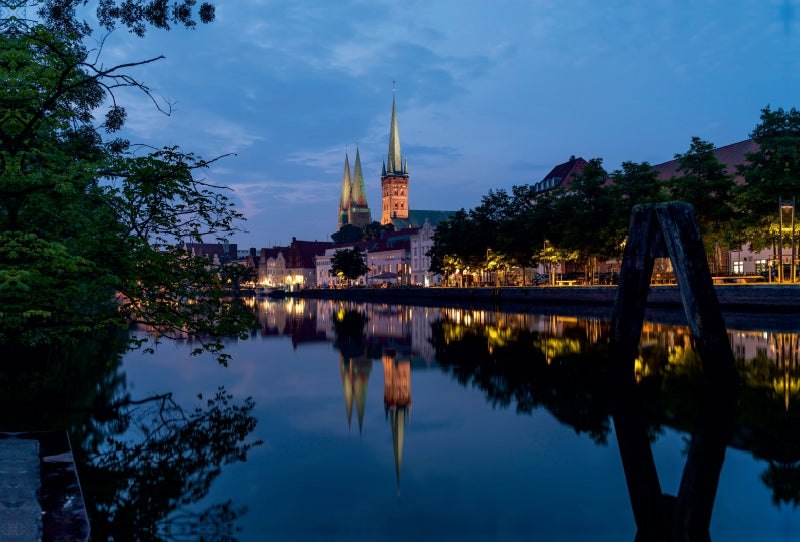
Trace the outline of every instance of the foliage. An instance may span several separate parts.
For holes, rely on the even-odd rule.
[[[351,224],[344,224],[342,228],[330,236],[335,244],[355,243],[362,240],[364,234],[362,229]]]
[[[362,228],[349,224],[343,225],[341,229],[330,236],[335,244],[343,244],[380,239],[385,233],[396,229],[392,223],[382,224],[376,221],[372,221],[371,223],[367,224]]]
[[[622,169],[614,171],[611,175],[611,181],[607,187],[614,205],[613,211],[610,217],[609,234],[613,237],[613,241],[608,247],[614,256],[621,257],[624,241],[627,235],[632,210],[635,205],[658,203],[669,199],[663,181],[659,180],[657,171],[647,162],[638,163],[627,161],[622,163]]]
[[[429,251],[432,271],[447,274],[460,270],[470,272],[513,266],[521,268],[531,265],[621,258],[633,206],[677,199],[694,205],[707,253],[721,257],[720,248],[731,249],[747,242],[757,251],[777,242],[778,199],[789,202],[800,190],[800,112],[794,109],[773,111],[768,107],[762,111],[761,122],[751,134],[760,150],[747,156],[748,163],[738,166],[738,173],[744,176],[746,183],[737,187],[728,167],[716,158],[714,145],[694,136],[687,153],[677,154],[679,176],[660,180],[659,172],[648,163],[623,162],[621,168],[607,175],[599,158],[591,159],[584,170],[567,184],[545,192],[537,192],[532,185],[514,186],[510,195],[505,189],[491,189],[474,209],[459,212],[437,226],[433,248]],[[791,234],[784,232],[784,239],[787,244]]]
[[[608,176],[602,165],[602,159],[596,158],[588,162],[581,174],[575,176],[569,186],[558,189],[556,209],[562,239],[560,244],[580,253],[582,259],[597,257],[606,259],[612,255],[620,242],[614,235],[614,223],[610,220],[616,203],[611,192],[607,187]]]
[[[732,244],[741,245],[741,241],[732,243],[726,242],[732,235],[733,214],[731,193],[734,187],[733,176],[727,173],[727,165],[719,162],[714,153],[714,145],[693,136],[690,148],[685,154],[676,154],[675,158],[679,160],[678,172],[683,175],[671,181],[671,199],[692,203],[707,253],[711,253],[718,242],[728,247]]]
[[[366,274],[369,270],[365,262],[365,256],[357,246],[350,249],[337,250],[331,258],[331,271],[341,278],[350,281]]]
[[[386,231],[387,232],[395,231],[395,227],[392,223],[382,224],[377,221],[373,221],[370,223],[365,225],[362,229],[363,234],[361,239],[365,241],[380,239]]]
[[[474,228],[470,217],[465,210],[461,209],[455,213],[447,220],[441,222],[437,225],[434,237],[434,244],[427,254],[430,259],[430,271],[448,276],[454,273],[459,269],[463,269],[476,262],[474,255],[475,251],[472,235]]]
[[[747,155],[747,163],[739,166],[738,171],[745,179],[745,183],[734,190],[740,228],[745,232],[747,239],[756,250],[769,246],[774,240],[775,224],[778,218],[778,200],[789,201],[800,193],[800,113],[794,108],[788,111],[780,108],[774,111],[768,106],[762,110],[760,122],[751,134],[751,138],[759,145],[758,150]]]
[[[107,31],[111,31],[118,25],[126,27],[131,32],[140,37],[145,35],[148,25],[158,29],[169,30],[172,24],[192,28],[197,26],[193,11],[196,0],[178,0],[171,4],[165,0],[99,0],[95,15],[101,26]],[[17,2],[21,4],[31,4],[38,9],[38,13],[49,26],[64,32],[88,35],[92,30],[86,22],[77,20],[77,9],[86,4],[88,0],[34,0]],[[204,2],[199,7],[197,17],[202,23],[211,23],[215,17],[215,7],[211,4]]]
[[[219,475],[222,465],[245,460],[248,450],[261,442],[244,442],[255,427],[256,419],[252,416],[253,402],[249,397],[241,404],[233,403],[233,396],[221,388],[212,396],[205,399],[200,395],[201,404],[188,412],[174,401],[170,393],[139,400],[126,399],[113,406],[116,416],[135,431],[126,438],[110,438],[91,453],[91,462],[81,473],[82,480],[91,491],[87,498],[93,511],[92,524],[92,537],[113,539],[123,533],[136,533],[138,540],[158,540],[179,528],[203,532],[202,525],[211,525],[229,531],[242,511],[234,508],[230,501],[214,506],[199,515],[181,509],[186,505],[197,502],[207,495],[212,481]]]
[[[134,321],[149,325],[159,338],[191,334],[202,338],[204,348],[226,361],[220,338],[231,335],[245,336],[253,315],[243,306],[227,303],[217,272],[206,259],[192,258],[182,248],[184,240],[198,241],[207,236],[222,239],[232,234],[241,218],[221,188],[198,175],[213,163],[173,146],[155,149],[108,136],[123,127],[127,114],[113,92],[127,86],[149,94],[149,89],[125,71],[148,60],[108,67],[80,40],[92,30],[77,18],[77,10],[87,2],[76,0],[18,2],[37,8],[45,24],[15,19],[0,34],[0,143],[0,343],[30,345],[75,341]],[[100,2],[101,22],[107,29],[119,22],[141,36],[147,25],[168,29],[171,22],[190,26],[192,2],[179,2],[166,11],[166,2]],[[213,20],[213,11],[201,6],[200,20]],[[105,118],[99,123],[94,116],[105,109]]]
[[[0,425],[22,431],[59,430],[68,432],[91,527],[92,540],[148,540],[161,542],[194,535],[193,541],[214,533],[213,540],[233,540],[241,510],[230,502],[213,503],[204,510],[191,505],[206,497],[210,485],[225,464],[245,460],[248,451],[260,442],[250,438],[256,424],[253,399],[237,400],[220,388],[209,397],[199,398],[196,406],[178,404],[170,392],[148,396],[131,396],[122,366],[122,355],[128,342],[128,331],[105,333],[103,338],[93,337],[56,348],[45,345],[32,347],[6,346],[0,364]]]

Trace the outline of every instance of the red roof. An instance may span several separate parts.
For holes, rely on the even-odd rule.
[[[325,253],[325,250],[334,246],[332,242],[304,241],[298,241],[293,238],[292,243],[288,250],[284,255],[286,259],[286,268],[295,268],[311,269],[315,268],[315,264],[314,257]]]
[[[751,139],[739,142],[714,149],[715,156],[720,163],[727,165],[727,173],[736,174],[736,166],[747,162],[746,158],[746,154],[755,152],[759,149],[757,143]],[[664,163],[655,165],[652,167],[659,172],[659,178],[665,180],[680,176],[678,170],[679,162],[678,158]],[[737,184],[743,183],[743,178],[737,176],[735,180]]]
[[[571,180],[582,173],[588,162],[582,158],[573,156],[566,162],[555,166],[540,182],[535,185],[537,192],[540,192],[563,186],[568,186]]]

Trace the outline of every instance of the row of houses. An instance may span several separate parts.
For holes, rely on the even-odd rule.
[[[330,247],[315,258],[316,266],[316,287],[338,287],[342,281],[332,270],[332,259],[337,250],[357,248],[365,254],[365,262],[369,271],[357,280],[358,284],[369,286],[381,286],[385,284],[419,286],[431,286],[440,284],[441,276],[430,271],[430,259],[427,253],[433,245],[434,228],[427,218],[420,227],[413,227],[387,232],[379,239]]]
[[[349,250],[357,246],[364,255],[369,272],[356,280],[359,285],[380,286],[385,284],[427,286],[440,285],[440,276],[430,272],[430,258],[426,255],[432,246],[435,229],[427,218],[420,227],[410,227],[395,231],[385,232],[380,239],[339,245],[335,245],[331,242],[301,241],[294,238],[289,246],[275,246],[258,250],[254,248],[243,252],[238,250],[235,244],[184,243],[184,247],[192,256],[209,258],[211,266],[219,267],[232,264],[243,264],[253,269],[255,285],[267,288],[285,288],[291,290],[316,287],[330,288],[339,286],[343,282],[331,269],[333,255],[340,250]]]

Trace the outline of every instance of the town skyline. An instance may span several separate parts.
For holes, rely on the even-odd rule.
[[[796,7],[788,0],[769,2],[697,3],[690,12],[663,1],[644,6],[582,2],[554,6],[546,2],[493,4],[417,3],[302,3],[248,1],[233,6],[217,5],[217,21],[194,30],[152,34],[142,41],[118,30],[107,38],[102,54],[108,61],[150,58],[163,53],[167,59],[137,69],[156,96],[175,103],[171,117],[164,117],[142,95],[125,96],[129,117],[125,135],[133,141],[154,145],[175,144],[208,158],[227,153],[237,153],[214,163],[205,176],[214,184],[233,188],[233,200],[249,220],[242,225],[250,232],[230,239],[241,247],[285,246],[293,239],[328,241],[335,230],[345,154],[360,152],[369,207],[380,209],[380,172],[387,155],[393,84],[396,98],[403,157],[409,163],[409,207],[419,209],[473,208],[489,190],[539,182],[552,167],[574,156],[601,159],[609,172],[625,161],[662,163],[687,150],[694,135],[722,147],[748,138],[764,106],[791,108],[800,77],[795,52],[798,48]]]

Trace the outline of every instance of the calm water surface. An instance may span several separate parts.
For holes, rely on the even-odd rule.
[[[171,393],[175,402],[188,410],[222,386],[239,401],[252,396],[257,424],[245,440],[262,442],[248,451],[246,460],[223,465],[205,497],[178,510],[197,511],[229,500],[248,511],[235,520],[237,540],[634,540],[636,529],[603,379],[604,352],[608,323],[602,316],[503,313],[494,311],[355,304],[326,301],[252,301],[261,326],[248,341],[232,341],[226,346],[234,357],[227,369],[204,357],[191,356],[192,342],[159,345],[154,355],[127,354],[122,365],[132,398]],[[785,329],[777,331],[763,323],[729,331],[739,367],[748,384],[722,471],[711,523],[712,540],[797,540],[800,535],[800,458],[797,335]],[[656,321],[645,326],[636,370],[662,491],[677,494],[700,391],[688,329]],[[182,540],[174,527],[171,537]]]

